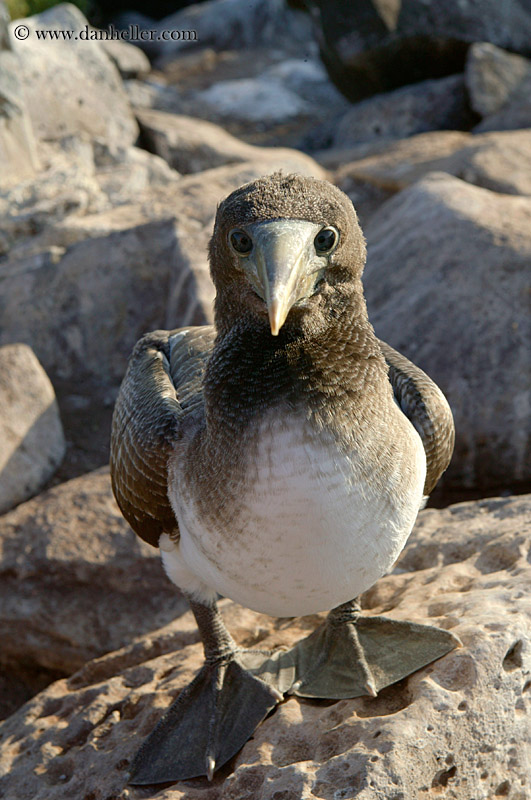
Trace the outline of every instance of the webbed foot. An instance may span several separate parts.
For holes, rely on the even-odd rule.
[[[383,616],[365,617],[359,615],[360,608],[355,600],[333,609],[324,623],[305,639],[297,643],[289,653],[295,666],[297,678],[289,693],[304,697],[336,699],[352,698],[364,695],[376,696],[377,692],[445,655],[460,644],[459,639],[451,632],[432,626],[394,620]]]
[[[237,753],[252,735],[259,724],[283,697],[283,693],[290,689],[295,678],[292,661],[282,662],[282,653],[248,650],[237,647],[227,631],[215,604],[211,606],[202,605],[191,601],[191,605],[197,621],[205,649],[205,664],[191,683],[181,692],[143,744],[133,761],[129,783],[139,785],[174,782],[202,776],[212,779],[215,770],[221,767]]]

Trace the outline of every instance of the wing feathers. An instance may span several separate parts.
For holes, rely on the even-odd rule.
[[[421,437],[427,457],[427,472],[424,490],[425,495],[429,495],[450,462],[454,446],[455,433],[452,412],[443,394],[434,382],[421,369],[417,367],[404,356],[384,342],[380,340],[381,349],[389,367],[389,376],[396,399],[404,413],[412,423]]]
[[[174,450],[183,421],[202,404],[201,380],[214,338],[212,328],[204,327],[172,331],[156,331],[146,335],[135,346],[120,391],[114,411],[111,441],[111,477],[114,494],[123,514],[135,532],[148,543],[157,546],[162,532],[177,534],[178,528],[167,494],[167,460]]]

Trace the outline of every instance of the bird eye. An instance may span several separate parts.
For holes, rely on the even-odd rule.
[[[315,249],[318,254],[325,254],[330,252],[336,245],[339,239],[339,233],[334,227],[325,227],[315,236],[314,243]]]
[[[251,237],[244,231],[240,229],[234,229],[229,234],[229,241],[232,248],[238,255],[247,255],[251,252],[253,245]]]

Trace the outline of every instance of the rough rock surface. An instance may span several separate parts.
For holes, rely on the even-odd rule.
[[[12,344],[0,348],[0,514],[38,492],[53,474],[65,454],[65,441],[53,386],[32,350],[25,344]]]
[[[468,51],[465,73],[465,80],[472,108],[483,117],[491,115],[498,111],[506,104],[525,78],[531,76],[531,61],[513,53],[508,53],[500,48],[485,42],[480,42],[472,45]]]
[[[531,605],[528,591],[531,569],[529,562],[531,497],[525,496],[458,504],[443,511],[422,511],[409,544],[393,574],[380,580],[362,599],[366,612],[440,625],[458,634],[464,646],[381,693],[378,697],[330,702],[289,699],[265,720],[239,754],[209,784],[202,778],[171,786],[126,788],[128,766],[137,748],[164,711],[200,665],[202,656],[191,614],[87,665],[69,679],[55,682],[0,725],[0,794],[20,800],[62,800],[66,797],[126,800],[234,800],[248,796],[256,800],[297,800],[351,798],[358,800],[443,797],[449,800],[489,800],[499,796],[515,800],[528,800],[530,789],[529,758],[529,693],[531,673]],[[226,619],[238,642],[264,647],[288,645],[311,630],[317,619],[275,620],[222,601]]]
[[[354,105],[339,122],[333,143],[334,147],[345,148],[362,142],[386,139],[400,138],[427,131],[441,129],[465,129],[472,126],[473,119],[468,107],[463,77],[459,74],[436,80],[428,80],[387,93],[377,95]]]
[[[275,148],[257,147],[243,142],[213,123],[186,116],[145,109],[136,112],[146,146],[167,161],[169,165],[182,173],[195,173],[227,164],[258,161],[263,164],[266,172],[281,168],[319,177],[323,177],[324,173],[312,158],[298,151],[287,148]]]
[[[139,132],[117,69],[97,41],[38,40],[35,30],[81,31],[88,23],[82,13],[73,5],[66,3],[26,19],[24,23],[31,32],[25,40],[19,40],[12,35],[14,49],[20,60],[20,76],[24,89],[27,107],[35,134],[40,139],[57,139],[67,135],[84,131],[94,138],[99,137],[111,143],[126,145],[134,143]],[[16,24],[11,22],[11,33]]]
[[[34,175],[39,166],[36,144],[24,98],[22,84],[20,78],[20,63],[17,55],[0,46],[0,163],[2,167],[0,174],[0,187],[15,183],[24,178]]]
[[[105,236],[86,239],[66,249],[54,246],[33,256],[10,260],[3,264],[0,273],[0,314],[3,320],[0,344],[16,340],[25,342],[32,347],[51,377],[79,379],[88,375],[105,384],[118,382],[123,375],[126,360],[135,342],[144,331],[159,327],[163,321],[169,283],[173,271],[177,270],[176,242],[173,218],[160,221],[149,222],[124,230],[109,232]]]
[[[472,135],[455,131],[435,131],[388,143],[385,149],[381,148],[379,152],[344,163],[335,171],[334,182],[349,194],[349,182],[366,182],[376,187],[392,192],[400,191],[433,171],[443,171],[468,182],[501,193],[531,195],[531,130],[517,130]]]
[[[116,39],[101,39],[101,45],[104,51],[114,63],[121,75],[125,79],[131,79],[146,76],[150,71],[150,64],[149,60],[142,50],[129,42]]]
[[[531,75],[527,75],[511,95],[507,103],[498,111],[485,118],[474,128],[474,132],[480,132],[504,130],[517,130],[531,127]]]
[[[456,447],[451,464],[443,480],[448,485],[487,487],[513,486],[530,478],[529,419],[530,383],[528,352],[530,337],[527,267],[531,253],[531,198],[497,194],[465,183],[442,173],[433,173],[388,201],[371,219],[366,231],[368,243],[368,262],[364,281],[370,317],[378,335],[400,350],[431,375],[445,393],[452,407],[456,426]]]
[[[37,666],[69,674],[83,666],[86,661],[124,645],[134,637],[168,623],[183,611],[184,600],[163,572],[158,551],[136,537],[123,518],[112,496],[109,471],[105,468],[64,483],[19,506],[0,518],[0,615],[1,663]]]

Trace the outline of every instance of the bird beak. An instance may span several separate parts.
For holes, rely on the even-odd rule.
[[[324,271],[327,261],[315,253],[314,240],[322,225],[302,220],[282,220],[271,220],[255,223],[248,228],[253,241],[253,249],[249,256],[241,263],[253,288],[266,303],[272,335],[277,336],[293,305],[300,300],[314,293],[316,282]]]

